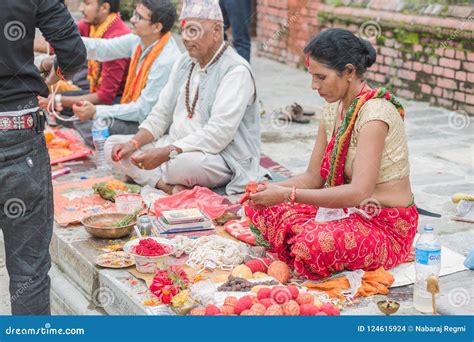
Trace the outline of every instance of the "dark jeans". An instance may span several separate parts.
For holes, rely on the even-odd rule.
[[[226,30],[230,27],[232,28],[233,44],[238,54],[250,62],[251,48],[250,26],[251,24],[251,0],[220,0],[220,4],[224,17],[224,29]]]
[[[33,130],[21,131],[0,131],[0,226],[4,236],[6,256],[6,265],[10,279],[10,295],[12,315],[50,315],[50,280],[48,273],[51,266],[51,261],[49,250],[53,227],[53,202],[50,161],[45,142],[44,135]]]

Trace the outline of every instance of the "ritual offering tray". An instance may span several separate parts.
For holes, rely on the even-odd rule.
[[[151,274],[155,273],[158,268],[165,268],[169,265],[168,260],[173,252],[173,247],[170,241],[165,239],[159,238],[151,237],[149,238],[132,240],[124,245],[123,250],[131,255],[135,258],[137,272]]]
[[[102,267],[107,268],[117,269],[126,268],[135,265],[134,259],[131,255],[127,253],[122,251],[116,252],[111,252],[99,255],[96,259],[96,264]]]
[[[121,213],[108,213],[104,214],[98,214],[89,216],[83,219],[82,223],[88,233],[95,237],[105,239],[116,239],[124,237],[128,235],[133,231],[133,227],[137,222],[136,215]]]

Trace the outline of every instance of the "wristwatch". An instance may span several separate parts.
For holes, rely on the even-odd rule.
[[[179,153],[177,149],[177,148],[171,145],[169,145],[168,148],[169,152],[170,151],[169,155],[169,159],[172,160],[176,158],[179,154]]]
[[[58,111],[62,111],[62,94],[56,94],[54,97],[54,109]]]

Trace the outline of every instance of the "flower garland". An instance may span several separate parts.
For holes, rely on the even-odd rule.
[[[101,82],[101,73],[102,65],[100,62],[93,60],[88,60],[88,73],[87,78],[90,84],[90,92],[93,93],[97,92]],[[103,23],[97,26],[92,25],[90,28],[89,38],[103,38],[104,35],[110,28],[120,16],[118,13],[110,13],[106,19]]]
[[[180,293],[181,291],[186,289],[189,285],[189,279],[186,273],[182,268],[175,266],[170,266],[169,270],[158,270],[154,278],[150,287],[150,291],[164,304],[170,304],[173,297]]]

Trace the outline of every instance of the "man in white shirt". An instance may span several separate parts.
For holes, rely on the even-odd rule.
[[[168,81],[172,67],[181,55],[180,49],[172,36],[171,31],[176,19],[176,9],[170,0],[139,0],[131,20],[133,33],[119,37],[108,39],[82,38],[87,49],[88,59],[104,62],[124,58],[132,58],[125,87],[120,103],[112,105],[95,105],[88,101],[73,105],[72,109],[81,122],[75,122],[75,127],[81,134],[88,144],[92,145],[92,136],[91,131],[94,119],[98,118],[109,125],[110,134],[133,134],[137,132],[139,124],[143,122],[158,100],[160,93]]]
[[[225,186],[228,194],[243,192],[246,184],[252,180],[260,180],[266,172],[260,166],[260,120],[257,104],[255,83],[250,65],[241,57],[223,39],[223,19],[218,0],[189,0],[184,2],[182,14],[182,37],[187,51],[174,66],[167,84],[161,93],[157,104],[144,122],[135,136],[113,136],[106,142],[106,152],[112,165],[142,185],[147,184],[170,193],[175,193],[197,185],[212,188]]]

